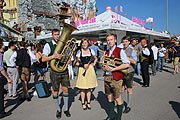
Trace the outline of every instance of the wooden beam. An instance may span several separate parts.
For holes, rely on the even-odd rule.
[[[0,23],[2,26],[3,27],[11,32],[12,32],[18,35],[23,36],[23,34],[16,30],[8,26],[0,21]]]

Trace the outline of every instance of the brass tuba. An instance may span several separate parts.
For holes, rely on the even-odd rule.
[[[103,55],[105,56],[102,56],[100,60],[100,64],[102,64],[102,66],[106,66],[106,65],[111,67],[115,67],[120,65],[123,64],[121,60],[122,59],[106,56],[108,55]],[[123,69],[125,70],[120,70],[123,74],[127,75],[128,71],[128,69]]]
[[[68,39],[71,33],[75,30],[77,30],[77,28],[74,28],[76,27],[69,25],[71,24],[63,23],[63,29],[60,37],[56,47],[54,53],[57,53],[62,54],[62,58],[60,59],[53,59],[50,61],[50,65],[53,70],[57,72],[61,72],[65,71],[68,65],[68,60],[70,60],[76,48],[76,39],[72,38],[73,39],[69,40]]]

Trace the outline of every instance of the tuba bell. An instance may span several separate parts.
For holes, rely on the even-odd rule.
[[[106,56],[108,55],[103,55],[105,56],[102,56],[100,60],[100,64],[102,64],[102,66],[106,66],[106,65],[111,67],[115,67],[120,65],[123,64],[121,60],[122,59]],[[123,69],[125,70],[120,70],[123,74],[127,75],[128,71],[128,69]]]
[[[68,60],[70,60],[76,48],[76,39],[72,38],[73,39],[69,40],[68,39],[71,33],[75,30],[76,30],[78,29],[73,26],[69,24],[65,23],[63,23],[63,29],[60,37],[56,47],[54,53],[62,54],[62,58],[60,59],[53,59],[50,61],[50,65],[52,69],[53,70],[57,72],[61,72],[65,71],[68,65]]]

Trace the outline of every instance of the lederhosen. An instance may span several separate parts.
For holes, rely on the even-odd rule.
[[[57,72],[52,70],[52,67],[50,70],[50,78],[52,85],[53,90],[59,90],[60,84],[62,85],[60,86],[69,87],[70,86],[70,82],[69,78],[68,69],[64,70],[66,71],[61,72]],[[56,44],[54,44],[51,42],[48,43],[51,49],[51,51],[49,55],[49,56],[53,55],[54,51],[56,47]]]
[[[31,62],[30,57],[26,48],[23,48],[17,51],[16,65],[19,66],[18,69],[19,75],[22,81],[29,81],[30,79],[30,70]]]
[[[121,72],[119,71],[115,71],[110,75],[106,74],[106,71],[104,74],[104,78],[105,92],[107,95],[112,94],[115,99],[119,98],[119,97],[122,92],[122,84],[123,80],[122,80],[124,76],[125,75]],[[113,52],[111,56],[112,56],[116,58],[120,58],[120,56],[121,48],[116,47]],[[105,52],[105,55],[109,56],[109,50]]]
[[[128,69],[128,73],[123,79],[123,86],[126,86],[128,88],[132,88],[133,81],[134,71],[135,65],[134,67],[131,63],[130,66]],[[132,58],[131,53],[132,55],[133,48],[131,48],[130,46],[125,49],[125,54],[126,52],[127,57]]]

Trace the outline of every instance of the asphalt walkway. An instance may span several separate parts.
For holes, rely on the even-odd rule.
[[[132,108],[131,112],[127,114],[123,114],[122,120],[180,120],[180,74],[172,75],[173,68],[172,64],[166,63],[163,72],[158,72],[156,76],[151,76],[151,82],[149,88],[145,88],[141,87],[141,77],[135,75],[133,90],[132,103]],[[38,98],[37,96],[33,96],[30,102],[25,101],[21,102],[18,97],[16,98],[10,98],[6,95],[5,100],[6,111],[11,113],[11,115],[4,118],[1,120],[56,120],[55,114],[56,110],[53,102],[52,97],[44,98]],[[92,100],[91,104],[92,108],[91,110],[85,110],[87,111],[82,110],[81,103],[79,97],[78,90],[74,88],[76,80],[71,80],[72,89],[70,87],[70,97],[69,101],[71,116],[72,117],[68,118],[63,114],[61,119],[64,120],[102,120],[107,117],[106,111],[107,109],[107,104],[106,97],[104,94],[102,71],[98,69],[97,73],[98,83],[98,87],[93,91]],[[31,86],[30,92],[32,92],[32,85],[33,80],[31,80],[30,88]],[[47,80],[49,83],[49,78],[47,73]]]

